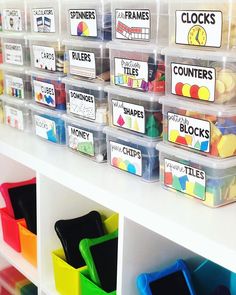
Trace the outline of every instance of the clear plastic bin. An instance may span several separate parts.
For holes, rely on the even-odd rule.
[[[149,0],[143,1],[137,1],[133,0],[129,1],[123,0],[112,0],[112,14],[114,18],[113,25],[113,40],[125,41],[138,42],[138,43],[142,42],[145,43],[149,42],[154,43],[160,45],[164,45],[168,43],[168,28],[169,24],[168,11],[168,0],[159,0],[155,1]]]
[[[182,46],[189,48],[192,47],[199,47],[210,50],[215,49],[228,49],[235,48],[236,44],[236,5],[235,0],[211,0],[207,1],[201,0],[196,1],[190,0],[179,0],[181,1],[170,0],[170,8],[169,12],[170,16],[170,28],[169,41],[171,45]]]
[[[107,124],[108,120],[108,110],[107,93],[104,89],[104,85],[102,84],[93,83],[75,79],[71,78],[64,78],[63,81],[66,86],[67,106],[67,110],[68,114],[84,119],[98,123],[103,124]]]
[[[179,192],[180,195],[184,195],[190,198],[193,198],[210,207],[218,207],[236,201],[236,159],[212,159],[175,147],[169,145],[165,143],[160,143],[156,145],[159,151],[160,161],[160,180],[163,187],[169,190]]]
[[[111,84],[132,89],[139,91],[146,92],[155,92],[156,94],[163,95],[165,92],[165,70],[164,57],[161,53],[161,48],[157,47],[153,44],[148,44],[142,47],[138,44],[129,44],[129,46],[125,46],[121,43],[112,42],[107,44],[110,50],[111,72]]]
[[[107,136],[107,143],[108,163],[112,166],[116,168],[127,172],[141,178],[143,180],[149,182],[153,182],[158,181],[159,177],[159,163],[158,152],[156,149],[156,145],[158,141],[151,141],[138,136],[117,130],[110,127],[105,127],[104,131]]]
[[[89,80],[93,82],[104,81],[110,81],[110,68],[109,51],[106,47],[106,43],[100,42],[86,41],[80,42],[82,41],[76,41],[64,40],[63,42],[66,46],[66,61],[65,70],[68,74]]]
[[[166,94],[171,94],[186,98],[202,101],[208,103],[223,104],[236,105],[236,56],[231,53],[223,52],[211,52],[181,49],[169,48],[162,50],[166,57]]]
[[[3,106],[3,102],[4,101],[0,100],[0,124],[3,124],[4,122],[4,113]]]
[[[65,19],[67,32],[66,33],[66,38],[74,39],[78,39],[105,40],[111,40],[111,0],[96,0],[98,1],[90,0],[84,0],[80,1],[72,0],[63,0],[62,3],[62,11],[64,11],[66,15]]]
[[[155,139],[159,138],[162,134],[162,106],[159,102],[159,98],[146,93],[142,93],[130,90],[130,91],[112,86],[109,86],[105,89],[108,91],[109,103],[109,126],[117,128],[137,135],[144,136],[150,138]]]
[[[76,152],[78,152],[83,155],[88,157],[100,163],[105,161],[106,163],[107,157],[106,135],[103,133],[104,125],[99,124],[71,117],[64,115],[64,119],[66,123],[67,144],[69,148]]]
[[[164,140],[176,145],[180,145],[182,148],[189,149],[197,153],[200,153],[208,157],[223,158],[231,157],[236,155],[236,108],[215,105],[213,109],[211,106],[195,102],[185,101],[177,99],[173,97],[164,97],[160,100],[163,105],[163,115],[164,113],[163,122],[163,138]]]
[[[30,71],[30,72],[32,79],[32,87],[33,97],[36,102],[43,106],[45,106],[54,109],[62,110],[66,110],[66,96],[65,85],[62,81],[62,77],[57,75],[58,74],[50,73],[46,73],[39,71]]]

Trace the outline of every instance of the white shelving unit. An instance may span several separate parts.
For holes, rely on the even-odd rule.
[[[32,135],[21,133],[5,126],[0,126],[0,166],[4,177],[1,181],[14,181],[26,179],[36,174],[37,178],[38,251],[38,268],[36,269],[28,264],[20,255],[16,253],[0,241],[0,254],[17,268],[39,287],[39,295],[52,295],[57,294],[54,286],[51,251],[60,247],[60,243],[54,231],[54,224],[56,220],[63,218],[72,218],[86,213],[92,209],[101,211],[108,216],[114,211],[119,213],[119,244],[118,267],[118,295],[138,295],[135,285],[136,276],[141,272],[147,272],[156,270],[180,257],[188,259],[198,259],[202,256],[211,260],[236,273],[236,237],[232,233],[232,227],[236,222],[236,203],[219,209],[211,209],[191,200],[182,198],[162,189],[159,183],[147,184],[130,175],[112,169],[105,164],[100,165],[74,154],[68,150],[40,140]]]

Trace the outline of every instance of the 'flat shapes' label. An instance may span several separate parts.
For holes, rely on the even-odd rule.
[[[112,100],[112,107],[113,121],[113,125],[122,128],[131,130],[140,133],[144,134],[145,132],[145,111],[143,106],[141,106],[124,102],[116,100]]]
[[[168,115],[168,141],[181,145],[183,145],[193,149],[207,153],[209,153],[210,149],[210,143],[211,135],[210,122],[206,121],[185,116],[179,115],[174,113],[168,112],[167,117]]]
[[[217,48],[221,47],[222,33],[223,15],[221,11],[212,11],[208,10],[204,11],[196,10],[190,10],[188,11],[176,11],[176,18],[175,22],[176,26],[176,35],[175,40],[177,44],[197,46],[213,47]]]
[[[9,43],[5,43],[3,44],[4,48],[5,62],[9,64],[18,65],[23,65],[23,50],[21,44]]]
[[[33,25],[33,31],[39,33],[55,33],[55,13],[53,8],[40,8],[36,9],[32,9]]]
[[[97,37],[97,19],[96,10],[92,9],[71,9],[70,11],[69,9],[70,27],[71,34],[72,36],[91,37]]]
[[[21,78],[9,75],[5,75],[5,86],[7,95],[12,96],[19,98],[24,98],[24,88],[23,79]]]
[[[117,9],[116,11],[115,28],[116,38],[119,39],[131,40],[144,41],[148,41],[150,40],[151,28],[151,15],[150,11],[145,9],[137,10],[125,10]]]
[[[149,63],[140,61],[127,59],[115,58],[115,67],[114,71],[115,73],[114,80],[114,84],[126,87],[128,87],[136,89],[146,90],[148,87],[148,64]]]
[[[18,9],[3,9],[3,26],[4,30],[9,31],[15,31],[19,32],[22,31],[22,20],[21,11]]]
[[[164,185],[173,189],[204,201],[205,200],[206,182],[206,176],[204,171],[197,169],[193,167],[189,166],[167,159],[165,159],[164,166]]]
[[[33,50],[34,66],[37,68],[52,71],[56,71],[56,61],[55,52],[54,48],[50,47],[41,46],[33,45]]]
[[[70,112],[82,117],[90,119],[95,120],[96,111],[95,106],[95,99],[93,95],[88,94],[72,90],[69,90]]]
[[[110,161],[112,166],[128,172],[135,175],[142,176],[142,155],[141,151],[115,142],[110,141],[110,153],[111,157]]]
[[[84,154],[91,155],[89,156],[94,156],[95,152],[94,151],[94,142],[93,133],[77,128],[76,128],[72,126],[68,126],[69,143],[69,147]]]
[[[57,142],[56,131],[56,126],[54,121],[48,119],[38,115],[35,115],[35,127],[36,135],[43,138],[56,143]]]
[[[47,83],[35,80],[33,81],[34,91],[34,97],[36,102],[53,107],[55,108],[56,104],[55,97],[55,90],[54,85]]]
[[[171,81],[172,93],[173,94],[177,95],[205,101],[214,102],[215,98],[215,90],[216,76],[216,72],[214,68],[210,68],[197,66],[193,66],[182,64],[172,63],[171,65],[172,77]]]
[[[69,68],[70,73],[76,75],[95,79],[96,77],[96,71],[95,54],[90,52],[86,52],[80,51],[69,50],[69,58],[70,70]]]
[[[12,127],[20,130],[24,130],[24,123],[23,116],[23,112],[17,109],[6,105],[5,108],[5,117],[6,125],[8,125]]]

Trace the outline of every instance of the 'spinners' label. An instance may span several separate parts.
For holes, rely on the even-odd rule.
[[[97,17],[96,10],[92,9],[71,9],[69,11],[70,27],[70,31],[72,36],[89,37],[97,37]]]

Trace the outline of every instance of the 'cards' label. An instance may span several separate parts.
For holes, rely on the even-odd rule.
[[[210,143],[211,135],[210,122],[206,121],[185,116],[179,115],[174,113],[168,112],[167,117],[168,115],[168,141],[181,145],[183,145],[191,148],[197,150],[207,153],[210,151]]]
[[[114,84],[126,87],[128,87],[136,89],[147,90],[148,88],[148,64],[149,63],[140,61],[127,59],[115,58],[115,67],[114,71],[115,73],[114,80]]]
[[[56,71],[56,61],[55,52],[54,48],[50,47],[48,47],[33,45],[33,50],[34,66],[37,68],[52,71]]]
[[[54,121],[48,119],[38,115],[35,115],[35,127],[36,135],[43,138],[56,143],[57,142],[56,131],[56,126]]]
[[[176,11],[176,44],[190,45],[195,46],[215,47],[217,48],[221,47],[223,17],[222,11],[210,11],[190,10],[188,11]]]
[[[36,102],[56,108],[55,94],[55,90],[54,85],[48,83],[40,82],[42,81],[33,80],[34,94],[34,98]]]
[[[24,130],[24,123],[23,116],[23,112],[17,109],[6,105],[5,108],[5,119],[6,125],[7,125],[20,130]]]
[[[53,8],[40,8],[36,9],[32,9],[33,25],[33,31],[39,33],[55,33],[55,13]]]
[[[25,98],[24,95],[24,88],[23,79],[21,78],[9,75],[5,75],[5,83],[6,91],[7,95],[12,96],[19,98]]]
[[[164,166],[164,185],[173,189],[204,201],[205,200],[206,182],[206,176],[204,171],[197,169],[193,167],[189,166],[167,159],[165,159]]]
[[[185,65],[183,64],[172,63],[171,65],[172,77],[171,81],[172,89],[172,94],[206,101],[214,102],[215,98],[215,93],[216,73],[215,69],[211,68],[196,66]]]
[[[91,155],[89,156],[94,156],[95,152],[94,151],[94,144],[93,133],[77,128],[76,128],[72,126],[68,126],[69,143],[69,147],[84,154]]]
[[[19,32],[22,31],[22,20],[21,11],[18,9],[3,9],[3,26],[4,30],[9,31],[15,31]]]
[[[4,43],[3,46],[4,46],[4,50],[5,62],[9,64],[19,65],[23,65],[23,50],[21,44],[9,43]]]
[[[69,55],[70,73],[76,75],[85,77],[90,78],[96,78],[96,71],[95,54],[90,52],[86,52],[80,51],[69,50]]]
[[[97,37],[97,19],[96,10],[92,9],[85,9],[87,10],[79,9],[75,9],[73,10],[69,10],[70,26],[71,34],[72,36],[91,37]]]
[[[123,10],[117,9],[116,12],[116,17],[115,21],[116,29],[115,27],[116,37],[118,39],[134,40],[141,41],[149,41],[150,39],[151,27],[151,15],[149,10],[141,9],[143,10]]]
[[[69,90],[69,99],[70,103],[69,108],[70,108],[70,112],[82,117],[90,119],[95,120],[96,109],[95,108],[95,99],[93,95],[91,95],[84,93],[72,90]]]
[[[110,141],[110,153],[111,157],[110,161],[112,166],[128,172],[135,175],[142,176],[142,155],[141,151],[127,146]]]
[[[145,132],[145,114],[144,107],[142,106],[137,105],[124,102],[116,100],[112,100],[112,107],[113,121],[113,125],[122,128],[131,130],[140,133],[144,134]]]

